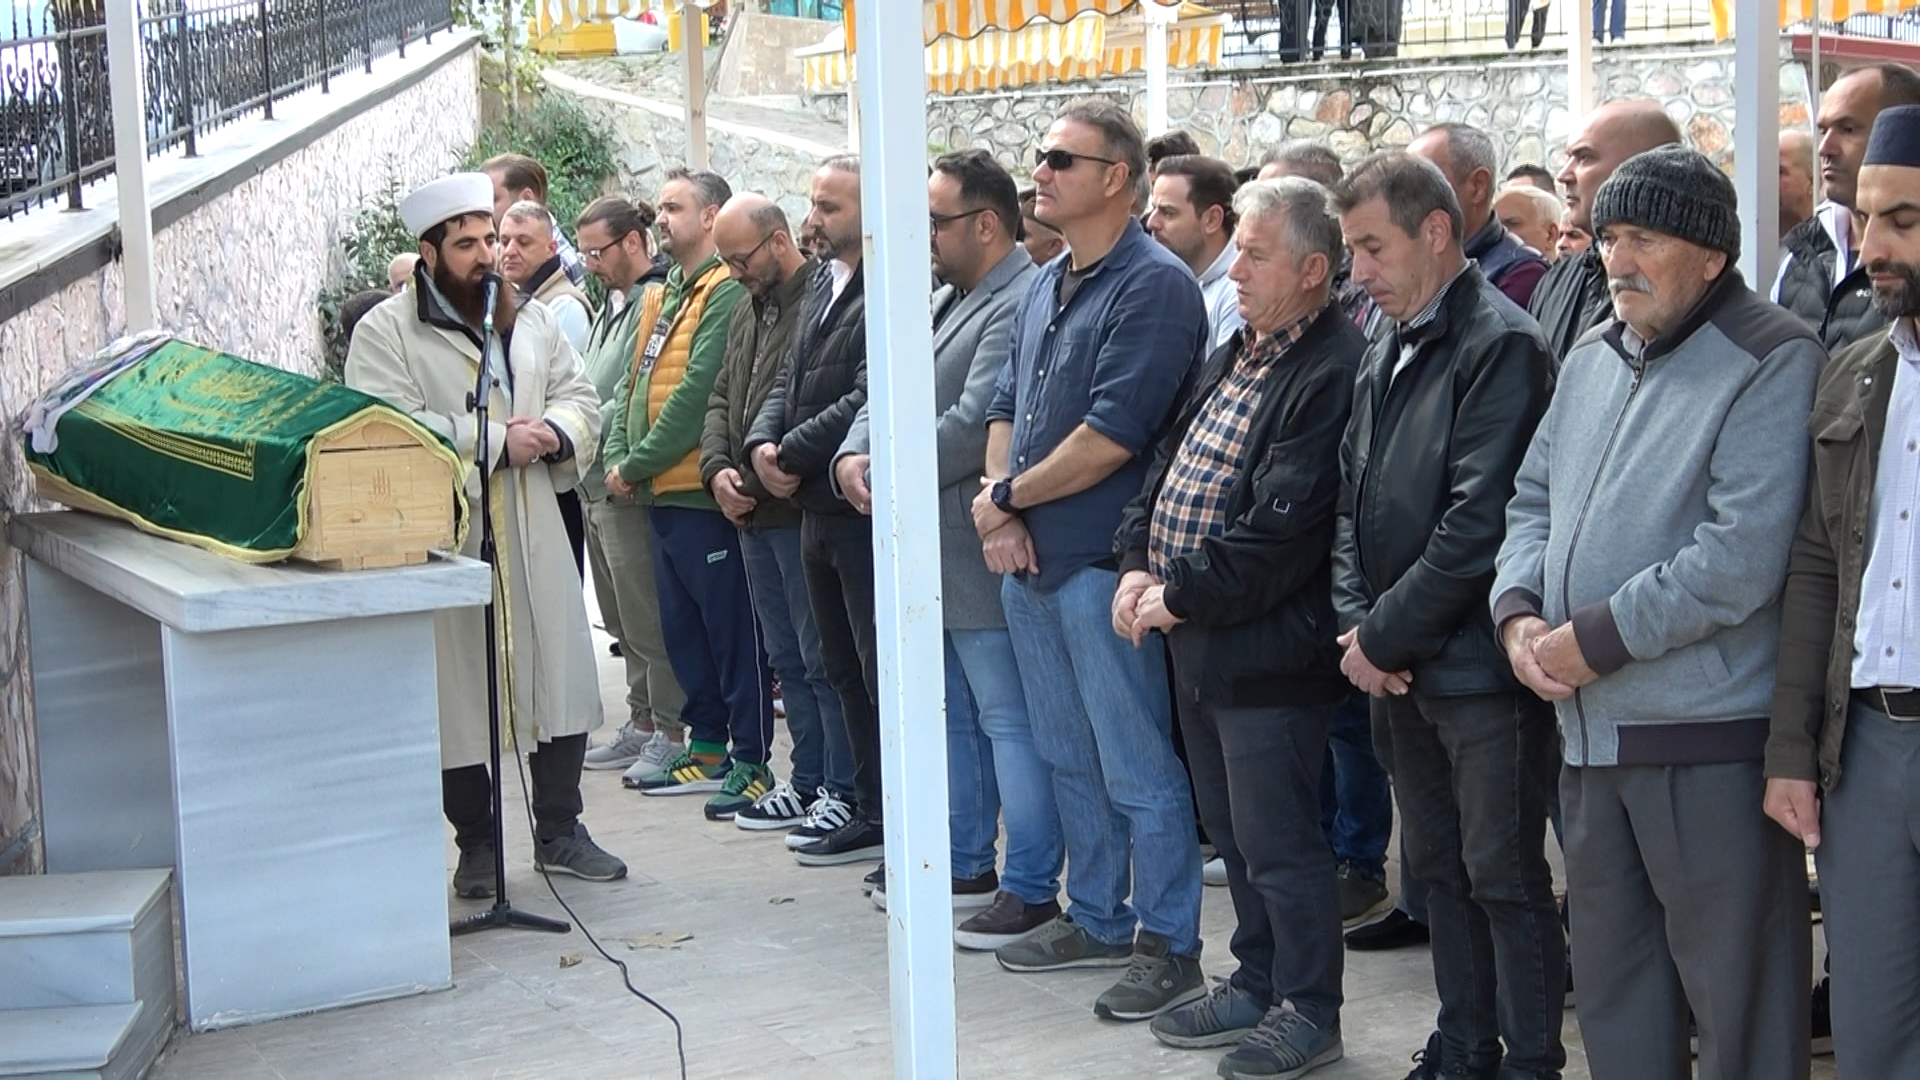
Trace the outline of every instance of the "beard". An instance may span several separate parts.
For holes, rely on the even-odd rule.
[[[484,325],[484,287],[480,278],[461,278],[454,275],[443,258],[435,261],[431,274],[433,283],[463,320],[475,327]],[[505,281],[498,291],[493,314],[495,330],[503,334],[512,329],[515,317],[514,289],[506,286]]]
[[[1878,260],[1867,267],[1869,274],[1896,274],[1900,280],[1898,285],[1887,290],[1875,285],[1872,302],[1874,309],[1888,318],[1896,319],[1920,315],[1920,267],[1910,264]]]

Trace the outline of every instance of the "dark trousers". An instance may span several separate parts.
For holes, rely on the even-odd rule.
[[[585,553],[586,528],[584,508],[577,490],[571,489],[556,493],[556,502],[576,567],[577,573],[584,585],[586,568]]]
[[[1291,1003],[1301,1015],[1322,1029],[1337,1024],[1342,1003],[1343,947],[1334,857],[1320,828],[1319,782],[1325,761],[1332,704],[1228,707],[1193,701],[1190,693],[1181,693],[1178,710],[1202,817],[1226,868],[1237,923],[1229,945],[1240,966],[1231,981],[1263,1004]]]
[[[585,733],[539,742],[526,759],[536,837],[543,842],[575,834],[583,805],[579,779],[590,736]],[[442,771],[444,813],[455,829],[457,847],[463,852],[478,847],[489,847],[493,844],[492,784],[487,764],[474,765]]]
[[[1545,853],[1546,805],[1557,749],[1557,727],[1552,709],[1525,691],[1447,698],[1415,694],[1372,699],[1373,725],[1400,804],[1407,865],[1403,869],[1426,887],[1444,1069],[1489,1070],[1501,1062],[1501,1040],[1506,1044],[1505,1065],[1512,1073],[1557,1078],[1566,1060],[1560,1037],[1565,980],[1564,942]]]
[[[1370,707],[1366,694],[1356,690],[1335,706],[1329,718],[1327,734],[1328,749],[1320,781],[1320,823],[1337,861],[1373,881],[1384,881],[1385,854],[1392,829],[1392,799],[1387,775],[1377,758],[1372,738]]]
[[[661,618],[669,661],[688,701],[681,712],[691,740],[730,745],[734,759],[765,765],[774,733],[769,669],[754,612],[737,530],[719,511],[655,505],[649,509],[653,561]]]
[[[1577,1009],[1594,1080],[1684,1080],[1692,1075],[1686,1015],[1690,1004],[1700,1031],[1698,1075],[1702,1080],[1806,1080],[1810,1065],[1811,938],[1803,846],[1763,814],[1764,779],[1760,762],[1709,765],[1565,768],[1561,784],[1566,824],[1566,860],[1579,995]],[[1848,1070],[1849,1077],[1911,1075]],[[1835,970],[1845,972],[1849,958],[1843,954]]]
[[[1533,0],[1508,0],[1508,6],[1505,39],[1508,49],[1515,48],[1527,23]],[[1531,23],[1530,44],[1536,49],[1542,44],[1546,30],[1547,7],[1531,10]]]
[[[856,810],[867,821],[879,823],[883,817],[878,712],[877,637],[874,602],[874,568],[870,519],[862,515],[825,515],[808,512],[802,518],[802,563],[827,677],[839,697],[853,761]]]

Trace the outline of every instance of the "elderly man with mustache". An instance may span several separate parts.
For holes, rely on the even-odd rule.
[[[1762,813],[1763,763],[1781,622],[1781,598],[1810,452],[1804,431],[1824,353],[1804,323],[1752,293],[1735,268],[1740,228],[1732,183],[1701,154],[1671,145],[1630,157],[1597,192],[1592,214],[1615,317],[1567,354],[1555,396],[1517,477],[1493,592],[1493,615],[1516,676],[1557,708],[1565,744],[1561,791],[1581,1029],[1596,1080],[1690,1077],[1686,1007],[1692,1003],[1700,1030],[1700,1076],[1789,1079],[1808,1076],[1810,947],[1802,846]]]

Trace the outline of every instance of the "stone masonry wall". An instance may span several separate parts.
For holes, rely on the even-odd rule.
[[[284,159],[158,233],[155,241],[160,323],[183,337],[264,363],[311,374],[318,373],[323,349],[317,296],[337,270],[339,240],[358,208],[389,171],[406,187],[422,182],[456,164],[478,134],[475,50],[468,50],[422,81]],[[48,297],[0,326],[0,417],[14,417],[51,382],[124,331],[123,274],[117,262]],[[27,665],[23,560],[0,540],[0,873],[38,871],[42,863],[38,843],[15,843],[37,835],[37,796],[33,774],[32,708]],[[30,480],[11,438],[0,440],[0,508],[30,509]]]

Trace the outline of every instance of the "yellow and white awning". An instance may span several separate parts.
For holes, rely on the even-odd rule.
[[[1779,26],[1783,29],[1816,20],[1825,23],[1839,23],[1856,15],[1877,15],[1891,17],[1920,6],[1920,0],[1780,0]],[[1732,0],[1711,0],[1710,8],[1715,40],[1727,40],[1733,34]]]
[[[1184,0],[923,0],[923,34],[929,44],[941,37],[969,38],[989,30],[1018,31],[1038,21],[1062,25],[1084,15],[1115,16],[1147,4],[1163,7],[1180,7]],[[843,23],[848,53],[852,53],[857,45],[854,24],[855,0],[843,0]]]

